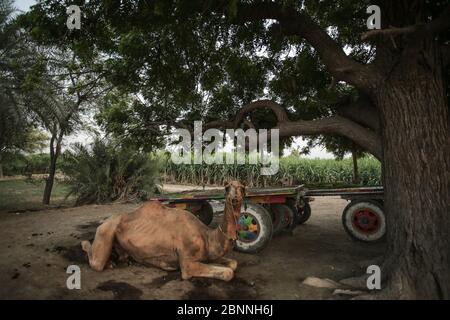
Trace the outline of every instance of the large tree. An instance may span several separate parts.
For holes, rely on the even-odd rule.
[[[30,149],[36,137],[36,128],[44,129],[50,133],[49,149],[50,159],[48,176],[46,182],[43,197],[43,204],[49,204],[55,178],[57,161],[60,156],[64,137],[75,131],[80,123],[80,115],[94,104],[95,100],[108,90],[109,86],[103,86],[104,78],[100,61],[96,63],[81,63],[69,48],[46,44],[39,44],[33,41],[29,34],[22,30],[13,14],[14,10],[9,0],[0,0],[0,54],[2,58],[0,66],[0,163],[3,154],[8,151],[23,150]]]
[[[103,85],[103,78],[101,70],[95,65],[80,64],[72,52],[48,46],[35,48],[35,69],[24,71],[20,78],[20,100],[24,106],[36,122],[50,133],[49,152],[50,156],[49,171],[45,186],[43,197],[43,203],[49,205],[57,167],[57,162],[62,150],[63,139],[80,128],[82,114],[87,113],[89,108],[94,108],[96,99],[100,98],[110,88]],[[31,42],[29,46],[35,46]]]
[[[141,94],[150,116],[143,124],[158,129],[162,120],[173,126],[188,125],[193,120],[211,121],[207,126],[235,127],[245,120],[259,126],[280,128],[280,137],[304,135],[333,134],[344,136],[372,154],[382,162],[388,229],[388,248],[383,270],[388,280],[385,293],[402,298],[450,298],[450,217],[448,213],[450,201],[450,120],[448,102],[448,29],[450,25],[450,9],[445,1],[358,1],[354,0],[254,1],[223,0],[211,1],[190,0],[186,1],[151,0],[133,1],[69,1],[81,5],[83,17],[81,30],[69,32],[64,28],[66,3],[50,0],[39,2],[25,18],[24,23],[37,40],[71,47],[81,59],[90,60],[100,53],[110,73],[109,80],[120,89]],[[372,4],[380,5],[382,30],[366,30],[366,8]]]

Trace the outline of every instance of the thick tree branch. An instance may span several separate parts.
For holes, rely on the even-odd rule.
[[[267,100],[260,100],[248,104],[238,111],[234,123],[229,121],[215,121],[207,123],[203,127],[204,129],[216,127],[227,128],[237,128],[247,114],[256,109],[263,108],[269,108],[274,112],[278,120],[275,128],[279,129],[279,133],[280,137],[323,134],[337,134],[348,138],[381,160],[382,156],[381,140],[376,132],[347,118],[338,115],[321,119],[309,121],[300,120],[296,121],[290,121],[286,110],[279,104],[273,101]],[[359,112],[366,112],[365,116],[370,117],[368,112],[373,112],[367,104],[367,101],[362,98],[353,103],[344,113],[352,114],[353,117],[357,118]],[[370,122],[367,118],[364,124],[364,116],[359,119],[364,125],[369,126],[368,124],[376,128],[377,124]],[[372,116],[377,117],[376,113],[372,113]]]
[[[285,35],[297,35],[305,39],[318,53],[322,61],[336,79],[345,81],[365,91],[371,78],[376,74],[370,65],[364,65],[357,62],[346,55],[342,47],[327,34],[309,15],[304,12],[298,12],[293,8],[274,2],[256,3],[239,3],[236,20],[238,22],[255,21],[269,19],[273,19],[279,21],[280,29]]]
[[[365,32],[361,35],[361,40],[365,41],[374,38],[381,36],[389,36],[393,37],[401,35],[410,34],[416,32],[423,24],[421,25],[415,25],[404,27],[399,28],[393,27],[385,29],[378,29],[372,30]]]
[[[374,131],[374,132],[379,133],[380,131],[380,122],[379,115],[377,111],[368,98],[364,97],[360,97],[355,101],[351,101],[350,98],[346,99],[336,106],[336,111],[338,115],[340,115]]]
[[[366,32],[361,35],[361,40],[369,40],[373,38],[382,37],[393,37],[412,34],[419,36],[424,36],[428,34],[433,35],[449,29],[450,27],[450,6],[449,4],[439,17],[428,23],[420,23],[413,25],[402,27],[392,27],[384,29],[372,30]],[[415,37],[414,40],[418,40]]]
[[[347,137],[379,159],[382,159],[382,151],[380,138],[377,134],[350,120],[340,116],[333,116],[331,117],[309,121],[300,120],[281,123],[277,125],[280,137],[304,135],[331,134],[335,134]]]
[[[245,116],[255,109],[267,108],[272,110],[276,116],[278,122],[283,122],[289,120],[285,109],[279,104],[270,100],[259,100],[248,104],[239,110],[235,118],[234,127],[237,128],[243,120]]]

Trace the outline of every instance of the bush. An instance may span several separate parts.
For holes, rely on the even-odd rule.
[[[87,148],[79,144],[76,144],[73,151],[66,151],[63,155],[63,159],[61,167],[62,171],[66,178],[71,190],[70,194],[76,195],[76,204],[102,203],[123,200],[146,199],[149,193],[154,192],[159,170],[159,165],[158,160],[147,154],[133,150],[129,148],[118,146],[108,141],[97,139]]]
[[[9,154],[3,155],[2,160],[3,171],[4,175],[9,176],[20,175],[24,174],[25,169],[27,165],[27,161],[26,156],[20,153],[16,153],[12,154],[13,153]]]
[[[48,167],[50,162],[50,158],[48,154],[30,154],[26,155],[22,153],[16,152],[18,153],[12,153],[5,155],[2,162],[4,171],[4,174],[9,176],[18,175],[43,174],[48,173]]]
[[[31,155],[27,155],[27,166],[25,174],[27,173],[38,174],[44,174],[48,173],[48,169],[50,164],[50,158],[49,154],[29,154]]]

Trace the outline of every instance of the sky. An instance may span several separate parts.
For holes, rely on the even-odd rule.
[[[67,137],[65,145],[67,146],[75,142],[84,144],[88,143],[93,140],[89,133],[82,131],[78,131],[78,132]],[[311,149],[311,153],[304,157],[311,158],[333,158],[332,154],[326,151],[326,149],[322,147],[316,147]],[[21,11],[25,11],[29,10],[30,6],[36,3],[36,0],[15,0],[15,7]],[[300,148],[306,146],[306,141],[300,137],[296,137],[293,144],[289,149],[292,150]],[[284,150],[284,154],[290,154],[289,150]]]
[[[34,0],[15,0],[15,7],[20,10],[23,11],[27,11],[31,5],[35,4],[37,2]]]

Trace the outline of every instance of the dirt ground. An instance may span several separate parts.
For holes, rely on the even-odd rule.
[[[96,227],[102,220],[113,214],[132,210],[140,205],[130,204],[93,205],[73,208],[21,213],[5,213],[0,215],[0,299],[7,299],[348,299],[352,296],[333,295],[334,289],[314,287],[301,283],[307,277],[329,278],[336,281],[363,273],[367,266],[363,262],[383,254],[384,244],[366,244],[353,241],[345,233],[341,224],[341,213],[346,204],[345,200],[330,197],[322,198],[318,197],[311,203],[312,216],[306,224],[297,227],[292,234],[284,234],[274,237],[268,247],[258,254],[252,255],[235,252],[230,254],[240,262],[234,279],[227,283],[218,280],[198,279],[182,281],[179,272],[168,272],[135,264],[118,265],[113,269],[97,272],[90,269],[79,241],[93,238]],[[74,264],[81,268],[81,290],[70,290],[66,288],[67,267]],[[212,223],[217,222],[221,217],[219,212]]]

